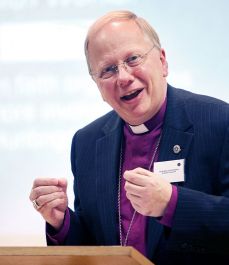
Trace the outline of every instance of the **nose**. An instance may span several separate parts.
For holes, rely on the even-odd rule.
[[[117,85],[120,87],[124,87],[128,85],[134,81],[134,77],[130,70],[127,65],[123,62],[121,65],[120,63],[118,68],[117,75]]]

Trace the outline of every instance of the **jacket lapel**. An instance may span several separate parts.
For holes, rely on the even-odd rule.
[[[185,107],[185,102],[184,100],[177,91],[177,90],[168,85],[167,100],[167,107],[165,119],[162,132],[162,137],[161,144],[159,148],[159,161],[164,161],[180,159],[184,159],[187,157],[192,140],[193,136],[193,127],[188,118]],[[157,246],[164,229],[162,225],[154,218],[149,218],[148,227],[148,234],[147,249],[148,257],[151,259]],[[173,152],[173,147],[178,144],[182,150],[177,154]],[[182,186],[182,183],[177,184]]]
[[[118,201],[117,196],[118,189],[119,159],[120,147],[121,141],[122,127],[122,123],[120,118],[114,113],[112,117],[103,128],[104,133],[104,137],[97,140],[96,147],[96,178],[97,202],[100,220],[102,231],[98,231],[103,235],[102,240],[103,244],[110,245],[118,245],[118,234],[117,230],[118,226],[117,219],[117,205]]]

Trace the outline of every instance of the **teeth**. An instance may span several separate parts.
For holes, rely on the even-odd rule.
[[[137,89],[132,91],[131,91],[128,93],[123,96],[128,96],[136,92],[137,91],[139,90]]]
[[[139,95],[143,89],[136,89],[138,90],[133,90],[125,95],[126,96],[122,96],[121,99],[127,101],[131,100]]]

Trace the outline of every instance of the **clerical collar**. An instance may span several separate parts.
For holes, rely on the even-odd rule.
[[[135,126],[127,124],[129,125],[127,126],[133,134],[141,134],[146,133],[153,130],[154,129],[160,124],[162,123],[164,118],[167,103],[167,99],[166,97],[161,107],[157,113],[149,120],[142,124]]]
[[[150,130],[144,125],[146,124],[139,124],[141,125],[132,126],[134,125],[129,125],[129,126],[131,130],[134,134],[140,134],[148,132]]]

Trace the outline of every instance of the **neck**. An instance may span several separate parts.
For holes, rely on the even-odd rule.
[[[132,133],[136,134],[140,134],[148,132],[152,130],[160,125],[164,118],[167,103],[167,99],[165,99],[159,110],[158,109],[157,113],[143,123],[136,125],[134,125],[126,124],[132,132]]]

